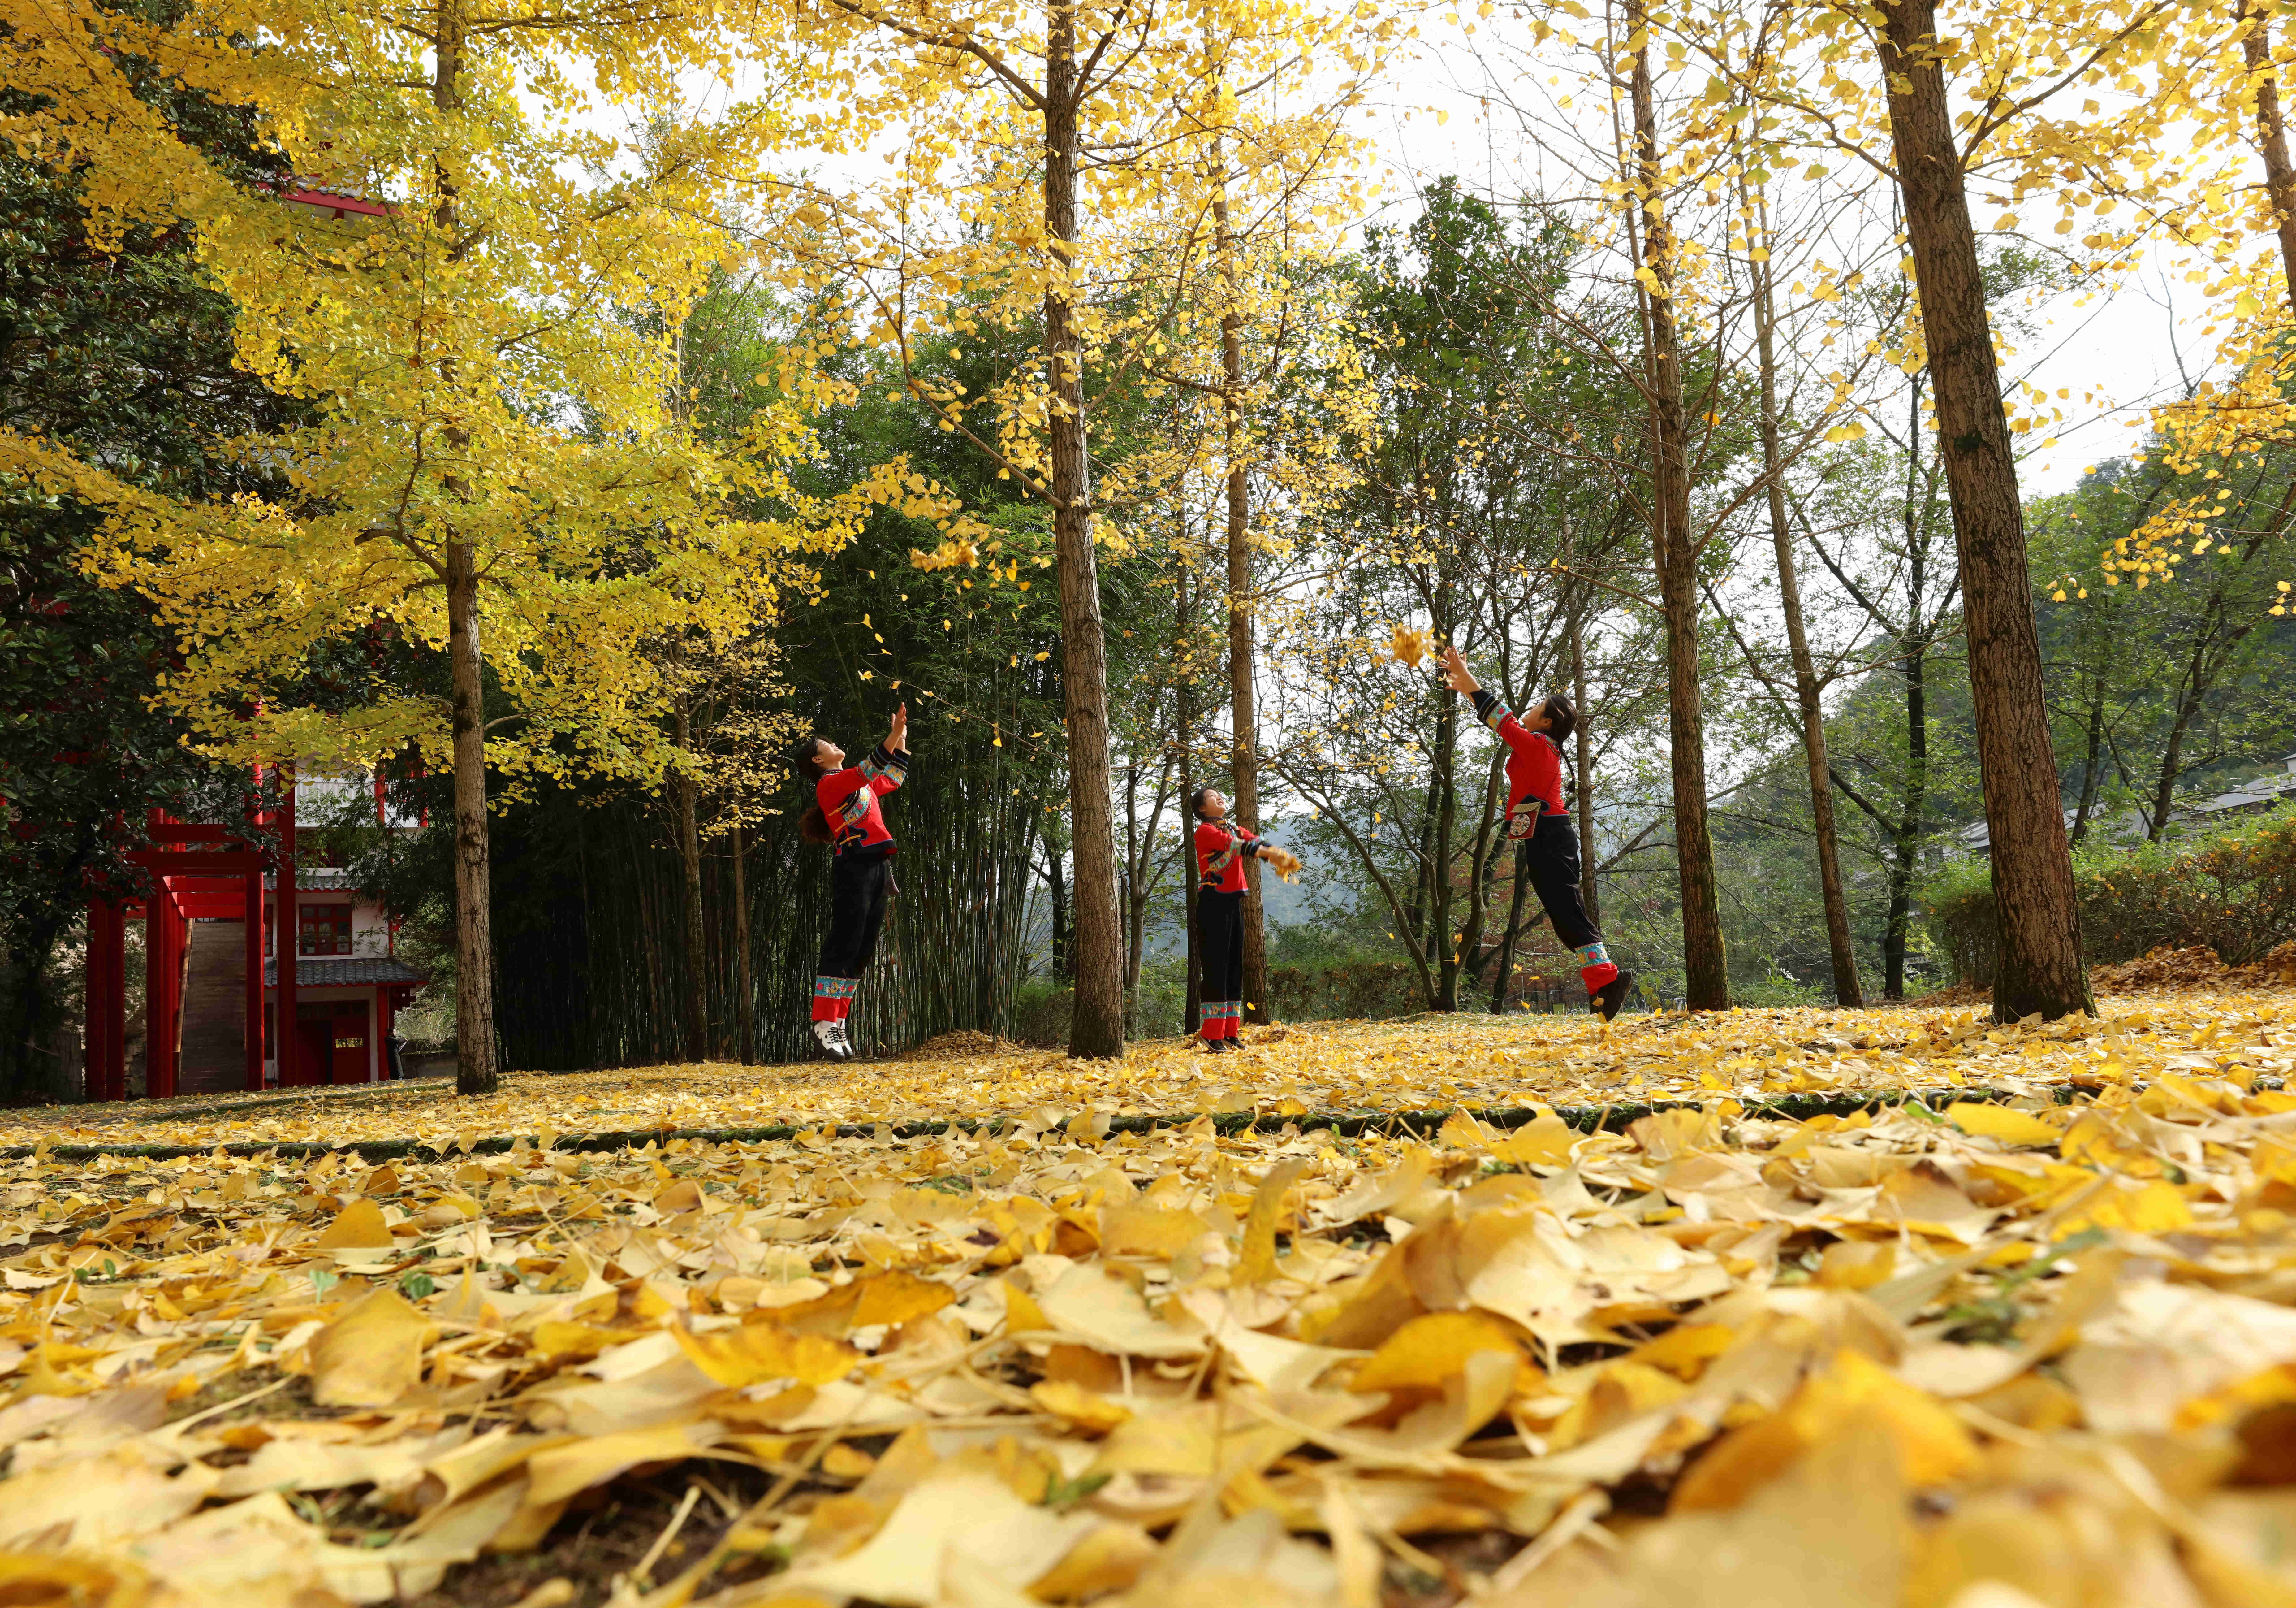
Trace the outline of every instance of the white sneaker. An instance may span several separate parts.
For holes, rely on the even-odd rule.
[[[834,1059],[842,1061],[851,1059],[853,1053],[841,1020],[815,1021],[812,1024],[814,1036],[825,1053]]]

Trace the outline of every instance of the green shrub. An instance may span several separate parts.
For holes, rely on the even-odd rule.
[[[2131,848],[2086,849],[2073,861],[2085,953],[2093,964],[2131,960],[2157,948],[2210,947],[2228,964],[2249,964],[2281,943],[2296,939],[2296,807],[2286,807],[2205,836]],[[1950,865],[1928,880],[1920,890],[1928,923],[1961,980],[1990,986],[1997,962],[1998,935],[1988,861],[1968,860]]]

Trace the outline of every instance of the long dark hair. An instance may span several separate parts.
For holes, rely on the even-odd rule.
[[[816,782],[823,774],[815,759],[823,742],[818,734],[808,734],[793,743],[786,757],[795,770],[808,783]],[[816,800],[808,804],[800,821],[800,836],[808,842],[826,846],[833,844],[835,838],[824,812]]]
[[[1557,693],[1549,696],[1543,706],[1550,725],[1546,734],[1558,746],[1574,733],[1578,719],[1576,708],[1567,695]]]

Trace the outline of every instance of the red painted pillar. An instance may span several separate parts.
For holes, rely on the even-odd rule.
[[[167,1007],[165,1049],[166,1096],[172,1096],[179,1092],[180,1054],[184,999],[184,957],[187,950],[189,920],[180,909],[175,898],[164,890],[161,905],[163,924],[168,935]]]
[[[263,874],[259,864],[247,873],[244,890],[244,1088],[258,1092],[265,1087],[263,1046],[265,989],[264,915]]]
[[[275,768],[283,790],[282,837],[283,863],[277,874],[275,921],[277,982],[275,996],[274,1038],[282,1087],[326,1081],[329,1069],[302,1066],[297,1009],[299,933],[297,912],[296,862],[298,841],[294,768],[284,764]]]
[[[388,1047],[395,1019],[395,990],[389,984],[376,988],[375,1030],[373,1040],[373,1061],[375,1081],[387,1080],[390,1075]]]

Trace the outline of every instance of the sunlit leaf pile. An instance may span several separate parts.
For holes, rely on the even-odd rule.
[[[0,1165],[0,1601],[28,1604],[1935,1604],[1941,1608],[2288,1603],[2296,1590],[2296,993],[2108,1000],[2105,1021],[2002,1030],[1952,1009],[1674,1018],[1270,1030],[1219,1062],[1153,1046],[1113,1069],[1007,1051],[816,1073],[709,1068],[515,1079],[504,1099],[464,1103],[425,1089],[92,1126],[84,1110],[14,1126],[36,1153]],[[60,1154],[69,1145],[392,1136],[437,1143],[377,1166],[349,1153]],[[602,1128],[727,1127],[772,1117],[805,1124],[794,1138],[566,1148]],[[1795,1120],[1762,1099],[1809,1091],[1930,1091],[1927,1097]],[[1316,1126],[1317,1112],[1455,1107],[1439,1126]],[[894,1136],[924,1115],[1008,1118],[993,1131]],[[1143,1131],[1114,1125],[1127,1110],[1190,1118]],[[1634,1115],[1660,1095],[1702,1103]]]

